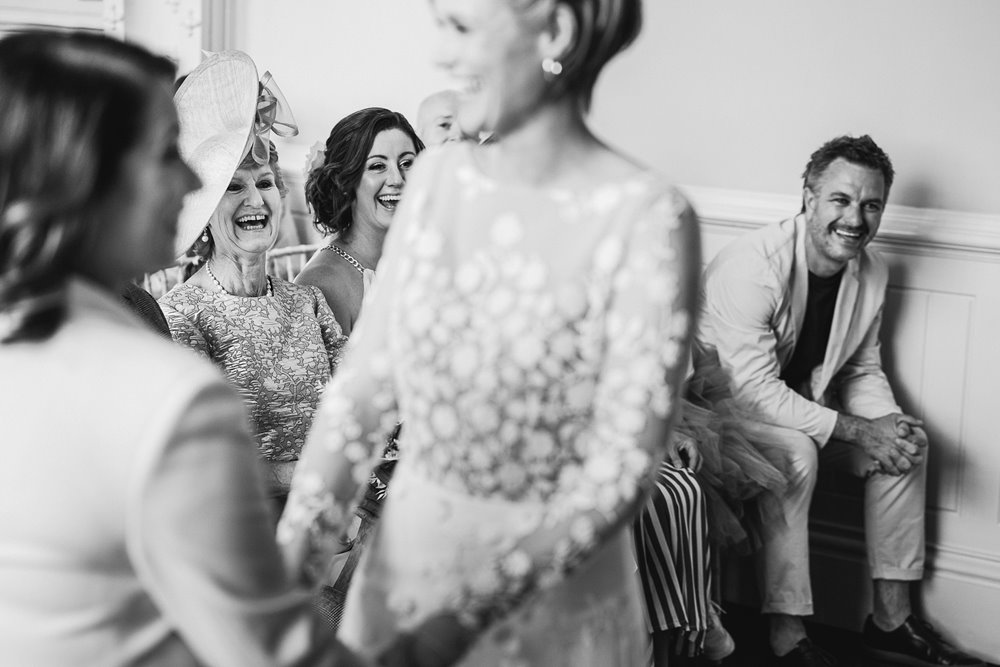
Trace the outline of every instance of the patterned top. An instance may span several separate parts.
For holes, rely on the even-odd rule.
[[[662,454],[686,357],[694,286],[682,280],[699,263],[694,242],[689,256],[680,251],[682,229],[692,239],[695,216],[682,196],[651,174],[637,171],[631,178],[582,193],[497,183],[475,168],[471,147],[460,145],[426,153],[410,176],[406,194],[394,221],[365,316],[352,334],[344,364],[326,392],[277,534],[291,562],[301,564],[305,579],[318,578],[343,537],[356,489],[334,484],[348,468],[355,483],[363,483],[389,429],[403,421],[400,465],[416,470],[426,479],[469,496],[511,502],[521,517],[518,534],[505,535],[488,570],[453,606],[470,625],[477,626],[533,590],[553,583],[599,546],[636,508]]]
[[[298,459],[322,391],[339,362],[342,348],[346,340],[319,288],[297,285],[272,277],[273,296],[237,297],[221,292],[210,292],[188,282],[177,286],[159,299],[174,340],[193,349],[216,363],[239,392],[247,405],[261,454],[265,459],[275,461],[294,461]]]

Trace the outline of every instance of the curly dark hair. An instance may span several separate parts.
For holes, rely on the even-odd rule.
[[[410,137],[418,154],[424,149],[424,145],[410,124],[401,113],[378,107],[371,107],[354,112],[340,120],[332,129],[325,145],[325,155],[323,164],[309,171],[305,186],[305,196],[314,216],[313,225],[324,235],[346,233],[351,227],[353,222],[351,212],[369,153],[377,135],[384,130],[399,129]]]
[[[814,191],[818,180],[830,165],[838,158],[842,158],[851,163],[880,171],[884,178],[886,197],[893,182],[894,172],[892,164],[888,156],[874,141],[868,134],[858,137],[843,135],[828,141],[813,153],[802,175],[804,187]]]
[[[77,269],[76,254],[95,226],[101,224],[97,211],[120,179],[123,160],[142,137],[156,88],[170,83],[177,72],[173,63],[138,46],[99,35],[81,33],[31,32],[0,39],[0,342],[44,339],[56,331],[64,319],[67,283]]]

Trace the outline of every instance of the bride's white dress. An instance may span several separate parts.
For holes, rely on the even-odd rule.
[[[631,176],[585,193],[499,184],[476,169],[471,147],[456,145],[421,155],[389,235],[370,301],[349,342],[347,355],[325,394],[278,531],[287,554],[309,576],[318,579],[351,518],[351,501],[397,418],[403,423],[400,457],[377,532],[356,572],[339,636],[347,645],[372,657],[397,635],[442,610],[487,629],[461,664],[632,667],[644,662],[647,642],[627,528],[659,462],[685,358],[689,319],[678,275],[689,258],[681,257],[676,231],[695,217],[681,195],[654,175],[637,169]]]

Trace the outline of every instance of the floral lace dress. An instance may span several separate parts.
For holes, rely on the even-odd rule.
[[[677,230],[694,222],[693,213],[677,192],[647,172],[587,193],[501,185],[476,170],[469,147],[459,145],[426,153],[412,173],[381,262],[371,301],[352,335],[343,364],[325,393],[277,533],[288,558],[309,580],[319,580],[351,519],[352,502],[395,422],[403,421],[399,459],[378,528],[354,576],[339,637],[367,656],[375,656],[398,635],[440,611],[455,612],[464,623],[483,632],[461,665],[634,666],[644,661],[647,643],[627,525],[649,488],[674,411],[675,391],[684,367],[689,320],[679,274],[690,259],[679,256]]]

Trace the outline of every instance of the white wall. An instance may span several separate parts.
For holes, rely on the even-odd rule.
[[[595,100],[594,121],[604,135],[648,162],[677,182],[733,189],[783,193],[797,187],[801,169],[810,151],[835,134],[869,132],[892,155],[900,175],[892,200],[914,206],[984,212],[1000,212],[1000,91],[1000,4],[992,0],[840,0],[834,3],[815,0],[722,0],[686,1],[646,0],[646,26],[636,45],[605,71]],[[232,45],[246,50],[278,77],[301,121],[303,144],[324,137],[336,119],[362,106],[383,105],[411,115],[422,96],[448,83],[431,65],[433,33],[428,3],[420,0],[299,0],[277,4],[260,0],[240,0]]]
[[[595,110],[598,123],[612,139],[644,158],[676,182],[730,189],[783,193],[794,191],[809,153],[827,139],[842,133],[870,133],[893,158],[899,175],[891,200],[910,206],[1000,213],[1000,84],[1000,4],[992,0],[754,0],[646,0],[647,28],[637,44],[607,71]]]
[[[234,23],[233,47],[245,50],[255,59],[260,70],[270,70],[280,85],[295,113],[301,132],[290,151],[290,157],[299,151],[317,141],[324,141],[335,122],[349,113],[368,106],[381,106],[402,112],[413,123],[417,105],[425,95],[447,86],[447,80],[433,67],[428,47],[433,37],[433,24],[426,0],[297,0],[278,4],[270,0],[240,0]],[[285,168],[299,169],[300,162],[296,161]]]
[[[794,192],[807,154],[831,135],[869,132],[893,156],[899,175],[892,201],[911,206],[988,213],[1000,212],[1000,91],[1000,4],[994,0],[753,0],[645,0],[645,30],[635,45],[610,65],[598,85],[593,119],[601,133],[681,184],[770,193]],[[337,118],[364,106],[384,105],[412,116],[421,97],[448,84],[432,65],[433,29],[427,0],[130,0],[0,0],[0,28],[33,22],[96,26],[124,10],[128,14],[126,34],[190,65],[198,56],[189,33],[210,27],[217,32],[204,44],[244,49],[277,77],[299,119],[303,134],[289,148],[289,166],[295,168],[309,145],[324,138]],[[226,24],[224,31],[208,24],[209,17]]]

